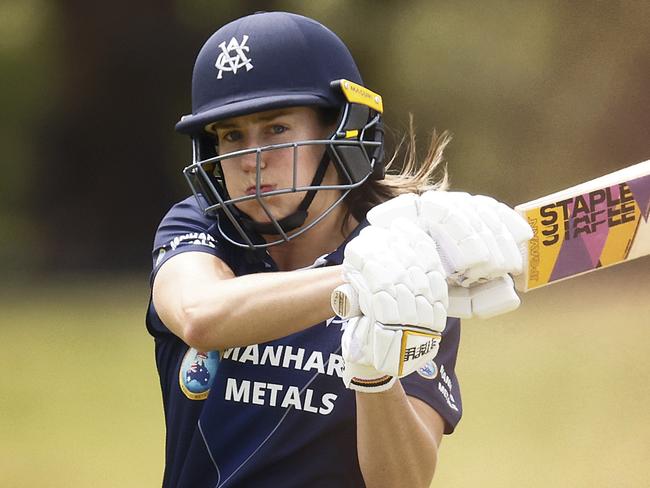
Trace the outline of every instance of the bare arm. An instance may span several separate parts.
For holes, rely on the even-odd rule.
[[[200,350],[220,350],[231,347],[265,342],[289,335],[327,319],[333,315],[329,302],[331,290],[343,282],[341,266],[273,273],[264,273],[235,277],[231,269],[221,260],[207,253],[188,252],[173,257],[163,265],[156,275],[153,287],[153,302],[160,317],[167,327],[189,345]]]
[[[444,430],[444,422],[438,413],[423,401],[406,395],[398,380],[392,388],[380,393],[356,393],[357,413],[357,450],[362,473],[368,488],[403,486],[414,487],[429,487],[433,478],[436,466],[438,450]]]

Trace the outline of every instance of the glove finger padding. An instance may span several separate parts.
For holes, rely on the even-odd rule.
[[[502,216],[506,217],[511,226],[516,221],[513,217],[518,217],[519,222],[524,222],[530,233],[530,228],[521,217],[505,205],[489,197],[479,195],[471,197],[472,203],[478,214],[490,230],[494,236],[494,240],[498,250],[493,251],[495,255],[498,254],[498,258],[494,258],[497,265],[490,273],[489,278],[499,276],[504,273],[520,274],[523,269],[523,260],[518,245],[517,239],[522,237],[520,235],[522,228],[513,226],[515,233],[513,233],[503,220]],[[524,235],[524,240],[528,240],[532,235],[532,233]]]
[[[357,291],[360,309],[363,314],[385,324],[405,324],[424,327],[440,332],[444,329],[446,319],[441,321],[433,306],[438,302],[443,309],[448,305],[447,286],[444,279],[444,271],[434,243],[430,237],[412,222],[406,219],[397,218],[388,229],[372,226],[367,227],[346,246],[343,265],[346,280]]]
[[[451,284],[466,286],[476,282],[488,281],[506,273],[519,274],[524,269],[520,245],[532,237],[532,231],[526,221],[512,209],[490,197],[482,196],[474,196],[460,192],[440,192],[433,191],[422,194],[419,203],[419,214],[421,225],[436,241]]]
[[[418,224],[419,216],[419,195],[412,193],[407,193],[400,195],[370,209],[367,214],[367,220],[373,226],[389,229],[394,221],[398,219],[405,219]]]
[[[427,231],[438,245],[438,249],[448,275],[454,275],[488,260],[489,256],[489,250],[480,234],[483,230],[484,226],[474,213],[466,210],[463,199],[457,194],[445,192],[429,191],[420,196],[420,226]]]

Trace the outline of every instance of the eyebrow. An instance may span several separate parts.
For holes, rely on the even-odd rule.
[[[285,109],[278,109],[263,115],[258,115],[256,118],[257,121],[268,122],[285,115],[289,113],[289,110]],[[214,131],[217,129],[230,129],[239,127],[237,124],[225,121],[218,121],[208,125],[207,129]]]

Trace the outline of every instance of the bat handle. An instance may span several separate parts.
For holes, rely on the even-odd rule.
[[[359,299],[358,294],[354,288],[349,284],[343,284],[333,290],[330,301],[332,309],[338,316],[344,319],[347,319],[358,316],[362,314],[359,304]]]

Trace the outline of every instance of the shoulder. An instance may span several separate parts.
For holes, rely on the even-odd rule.
[[[205,215],[199,203],[195,197],[191,196],[173,205],[159,223],[154,239],[153,248],[153,265],[154,271],[153,276],[163,263],[178,254],[188,252],[201,252],[213,255],[224,261],[232,268],[236,259],[237,251],[228,243],[222,239],[218,230],[217,218]]]
[[[214,218],[206,216],[200,207],[198,202],[194,196],[190,196],[172,206],[162,219],[156,232],[156,241],[153,247],[159,247],[167,243],[167,238],[171,236],[178,237],[184,233],[191,232],[209,232],[216,222]]]

